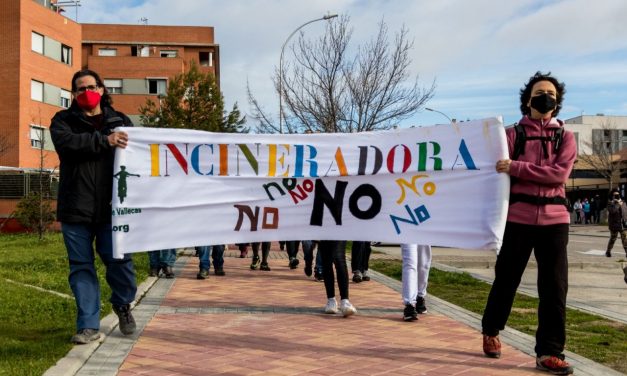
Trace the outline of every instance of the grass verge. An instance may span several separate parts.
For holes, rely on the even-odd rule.
[[[627,325],[573,309],[567,309],[566,327],[567,335],[566,349],[587,358],[623,373],[627,373]],[[482,315],[491,285],[474,278],[467,273],[461,273],[447,272],[432,268],[429,277],[429,294],[478,314]],[[508,322],[508,326],[525,333],[534,336],[537,325],[537,311],[538,299],[517,293]],[[370,268],[400,281],[402,273],[402,264],[400,260],[370,260]]]
[[[69,270],[66,251],[60,233],[50,233],[40,243],[36,236],[25,234],[8,235],[0,233],[0,375],[40,375],[53,365],[71,349],[73,345],[68,341],[75,331],[76,311],[75,303],[67,280]],[[104,267],[99,258],[96,262],[101,289],[101,318],[112,312],[108,301],[111,291],[104,277]],[[138,283],[146,279],[148,267],[147,253],[133,254]],[[49,291],[41,291],[29,286],[34,286]],[[51,292],[56,292],[67,295],[67,297],[57,295]]]

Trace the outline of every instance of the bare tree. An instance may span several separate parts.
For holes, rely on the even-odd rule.
[[[409,53],[414,43],[408,40],[408,30],[404,27],[396,34],[393,43],[389,41],[387,24],[382,20],[379,24],[378,32],[372,40],[356,48],[354,56],[349,57],[349,48],[352,32],[349,28],[349,18],[344,16],[337,20],[328,22],[323,36],[316,40],[307,40],[302,32],[297,43],[291,48],[293,61],[286,63],[281,71],[276,71],[273,80],[277,93],[282,96],[285,106],[283,116],[287,133],[293,133],[308,130],[316,132],[356,132],[389,129],[422,108],[433,95],[435,88],[434,82],[429,88],[421,88],[418,83],[418,76],[412,79],[409,70],[411,62]],[[258,121],[257,130],[262,133],[275,133],[280,129],[265,112],[254,97],[249,87],[248,92],[253,111],[252,117]]]
[[[593,130],[591,141],[584,142],[586,149],[590,151],[590,154],[580,154],[577,158],[608,181],[610,189],[613,187],[615,179],[619,174],[621,167],[619,151],[621,147],[622,135],[622,130],[617,129],[614,123],[608,120],[603,122],[600,129]]]

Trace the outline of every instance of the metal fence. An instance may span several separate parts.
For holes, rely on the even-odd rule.
[[[37,194],[41,192],[44,198],[51,199],[56,199],[58,190],[58,175],[45,171],[43,172],[10,172],[0,173],[0,198],[7,199],[19,199],[24,197],[31,193]]]

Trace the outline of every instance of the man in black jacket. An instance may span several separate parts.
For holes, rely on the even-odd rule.
[[[121,261],[112,257],[111,202],[112,198],[113,166],[115,147],[125,148],[128,140],[127,133],[113,130],[119,127],[133,126],[129,118],[111,107],[111,100],[98,73],[88,70],[82,70],[75,73],[72,80],[72,91],[74,99],[70,108],[59,112],[53,117],[50,129],[53,142],[60,159],[60,181],[57,206],[57,218],[61,223],[64,240],[67,249],[70,269],[69,282],[75,297],[77,308],[77,332],[72,338],[72,343],[83,344],[100,339],[100,288],[94,264],[94,239],[95,248],[106,267],[106,279],[112,291],[110,301],[118,317],[121,332],[126,335],[134,333],[136,325],[130,310],[130,303],[134,300],[137,288],[132,260],[128,254]]]
[[[627,238],[624,225],[627,221],[627,207],[620,197],[620,193],[613,190],[611,200],[608,205],[608,225],[610,232],[610,239],[607,246],[606,255],[607,257],[611,257],[611,251],[617,238],[620,233],[622,244],[627,257]]]

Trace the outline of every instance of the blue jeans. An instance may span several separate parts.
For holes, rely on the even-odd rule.
[[[130,255],[126,254],[123,259],[114,259],[112,255],[112,231],[111,224],[86,224],[62,223],[62,232],[68,255],[70,272],[69,277],[69,283],[75,297],[77,308],[77,330],[89,328],[94,329],[100,329],[100,288],[95,268],[94,243],[95,239],[95,250],[99,255],[106,268],[106,279],[112,291],[110,302],[115,306],[130,304],[135,298],[137,288],[133,263]]]
[[[148,252],[149,257],[150,269],[156,269],[168,266],[172,267],[176,260],[176,249],[163,249],[165,250],[151,251]]]
[[[306,265],[310,265],[313,261],[313,253],[315,246],[314,241],[308,240],[303,240],[302,243],[304,258]],[[314,271],[319,274],[322,274],[322,260],[320,252],[318,250],[316,257]]]
[[[211,264],[209,259],[210,253],[214,264],[214,269],[223,269],[224,259],[223,257],[224,253],[224,245],[210,245],[208,246],[197,246],[194,248],[198,251],[199,263],[199,267],[202,271],[204,269],[209,270]]]

